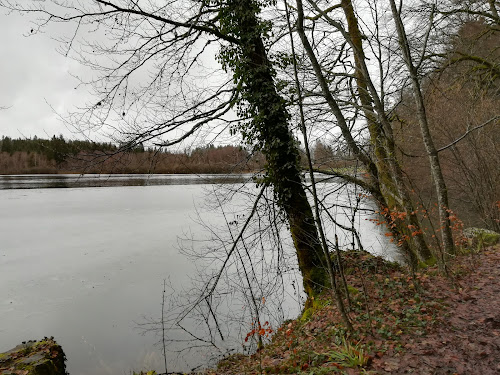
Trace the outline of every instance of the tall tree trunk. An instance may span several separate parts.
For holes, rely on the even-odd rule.
[[[371,141],[374,146],[376,164],[378,169],[381,191],[386,201],[386,207],[392,210],[396,207],[397,211],[406,213],[405,219],[397,223],[398,230],[407,240],[407,251],[416,253],[423,262],[432,258],[432,254],[425,240],[419,219],[415,214],[414,205],[403,178],[403,173],[396,157],[395,146],[391,123],[388,118],[383,104],[371,80],[369,71],[366,65],[366,59],[362,43],[362,37],[351,0],[341,0],[341,5],[347,21],[348,29],[348,38],[354,53],[356,82],[358,87],[358,93],[368,125]],[[406,254],[411,259],[415,259],[415,254]]]
[[[496,1],[494,0],[488,0],[490,11],[496,19],[496,20],[498,24],[499,19],[499,15],[496,6]]]
[[[319,202],[313,168],[303,108],[303,99],[301,87],[299,81],[297,63],[292,28],[288,6],[285,2],[285,8],[291,48],[293,58],[294,78],[298,99],[298,103],[300,118],[300,126],[304,141],[304,145],[308,164],[309,174],[311,180],[311,184],[314,207],[314,214],[317,228],[320,236],[323,252],[326,256],[327,268],[330,280],[330,284],[337,306],[348,331],[352,332],[353,328],[345,308],[344,302],[337,283],[337,273],[330,258],[328,248],[326,237],[323,228],[323,223],[321,217],[319,206]],[[343,277],[342,268],[338,246],[337,236],[335,234],[336,242],[336,247],[338,258],[338,269]],[[343,279],[347,301],[349,301],[349,293],[347,283],[344,276]]]
[[[396,157],[394,141],[390,122],[387,118],[383,105],[371,81],[365,59],[361,34],[351,0],[342,0],[340,4],[347,20],[348,28],[348,33],[344,31],[341,25],[317,8],[329,23],[341,30],[354,52],[355,72],[358,93],[367,122],[373,153],[371,157],[363,153],[358,147],[350,132],[344,117],[335,99],[332,95],[313,50],[305,34],[303,24],[303,11],[302,0],[297,0],[297,10],[298,14],[297,31],[308,55],[326,100],[336,118],[337,122],[348,145],[356,156],[367,168],[371,177],[372,193],[381,211],[388,209],[406,213],[403,221],[393,221],[389,215],[385,217],[394,236],[411,266],[416,267],[417,256],[424,261],[432,257],[431,253],[420,230],[420,223],[415,215],[412,200],[404,181],[402,171]],[[418,229],[413,231],[409,230],[409,226]]]
[[[291,236],[294,243],[300,270],[302,274],[304,289],[308,296],[306,306],[312,302],[311,297],[316,297],[328,284],[327,261],[321,245],[310,204],[303,186],[297,145],[289,127],[289,116],[284,101],[277,92],[274,80],[274,73],[265,48],[260,30],[261,26],[257,18],[258,6],[251,0],[231,0],[224,10],[228,29],[232,28],[234,35],[241,41],[228,65],[234,64],[235,77],[242,85],[242,96],[249,105],[253,120],[249,128],[244,129],[244,133],[260,144],[260,148],[267,160],[267,174],[266,181],[271,184],[280,207],[285,213],[289,223]]]
[[[407,66],[412,84],[413,94],[417,110],[417,116],[420,127],[422,137],[429,159],[431,172],[434,182],[437,195],[438,207],[444,250],[446,254],[454,254],[454,248],[449,211],[449,205],[447,187],[443,176],[438,154],[429,129],[424,101],[417,70],[413,62],[406,33],[398,10],[394,0],[390,0],[391,8],[397,31],[400,46],[406,66]]]

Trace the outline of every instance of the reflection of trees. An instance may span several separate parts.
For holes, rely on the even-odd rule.
[[[205,231],[199,232],[193,228],[193,233],[186,233],[179,241],[180,251],[195,264],[198,271],[190,275],[192,284],[180,286],[174,279],[169,280],[165,301],[164,319],[152,319],[141,324],[141,329],[156,333],[159,338],[163,335],[162,324],[164,328],[165,344],[168,354],[170,370],[176,364],[184,369],[183,363],[192,364],[193,358],[205,358],[216,359],[231,353],[237,348],[243,348],[244,353],[251,353],[263,343],[269,342],[267,336],[252,335],[247,342],[243,340],[253,328],[268,321],[272,329],[276,329],[284,319],[299,313],[306,298],[301,287],[300,274],[290,238],[287,234],[287,220],[276,208],[271,189],[256,188],[249,182],[245,184],[218,185],[208,188],[206,199],[199,211],[196,221]],[[357,238],[358,224],[350,222],[360,220],[362,225],[371,224],[365,220],[373,212],[367,204],[366,198],[360,199],[358,212],[354,218],[343,215],[359,199],[354,197],[355,189],[351,189],[351,195],[346,194],[341,183],[318,183],[318,195],[325,209],[323,218],[326,237],[329,247],[333,250],[338,235],[341,249],[350,249],[352,237]],[[331,213],[339,212],[332,221],[328,218],[326,209]]]

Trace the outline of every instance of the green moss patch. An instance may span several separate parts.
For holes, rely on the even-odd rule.
[[[31,341],[25,342],[6,352],[0,354],[0,374],[6,374],[29,375],[66,375],[65,362],[66,358],[62,349],[53,338],[44,338],[43,340],[37,341]]]
[[[490,230],[482,228],[471,227],[464,229],[463,234],[465,240],[469,249],[475,249],[480,250],[485,247],[493,246],[500,241],[500,233]]]

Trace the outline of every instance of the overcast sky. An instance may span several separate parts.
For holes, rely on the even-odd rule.
[[[8,13],[0,7],[0,32],[2,36],[0,67],[0,137],[7,136],[15,138],[36,136],[42,138],[46,138],[61,134],[66,138],[76,138],[89,137],[96,140],[107,141],[106,132],[100,134],[90,133],[83,135],[66,126],[60,117],[72,112],[78,112],[78,108],[88,108],[87,103],[98,103],[99,98],[92,98],[89,93],[91,87],[79,85],[80,81],[75,76],[88,80],[92,72],[78,62],[59,53],[62,45],[53,38],[68,38],[74,35],[76,25],[69,23],[50,23],[43,28],[41,33],[37,33],[34,14]],[[201,134],[199,142],[205,143],[211,140],[210,136]],[[146,69],[141,69],[134,77],[144,74],[149,75]],[[219,66],[212,58],[209,65],[214,65],[216,70]],[[78,35],[87,38],[81,29]],[[31,34],[33,28],[36,32]]]
[[[56,50],[58,43],[50,38],[55,35],[41,34],[28,37],[32,27],[31,18],[15,14],[6,15],[5,11],[0,9],[0,35],[2,35],[0,66],[0,120],[0,136],[21,137],[30,137],[34,136],[43,137],[62,134],[66,137],[76,137],[58,118],[57,113],[63,114],[65,110],[69,110],[79,103],[84,103],[86,95],[86,89],[81,87],[75,90],[78,82],[69,72],[78,75],[80,67],[76,62],[59,54]]]

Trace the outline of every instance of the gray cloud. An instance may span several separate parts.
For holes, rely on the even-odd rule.
[[[74,137],[70,129],[66,128],[52,108],[59,114],[63,114],[89,97],[85,88],[75,89],[79,81],[68,73],[79,74],[79,64],[70,59],[63,56],[56,51],[60,44],[51,38],[54,30],[47,30],[47,33],[29,36],[33,25],[29,17],[16,14],[10,14],[0,13],[0,35],[2,35],[0,66],[0,108],[0,135],[15,137],[26,136],[35,136],[43,137],[61,134]]]

